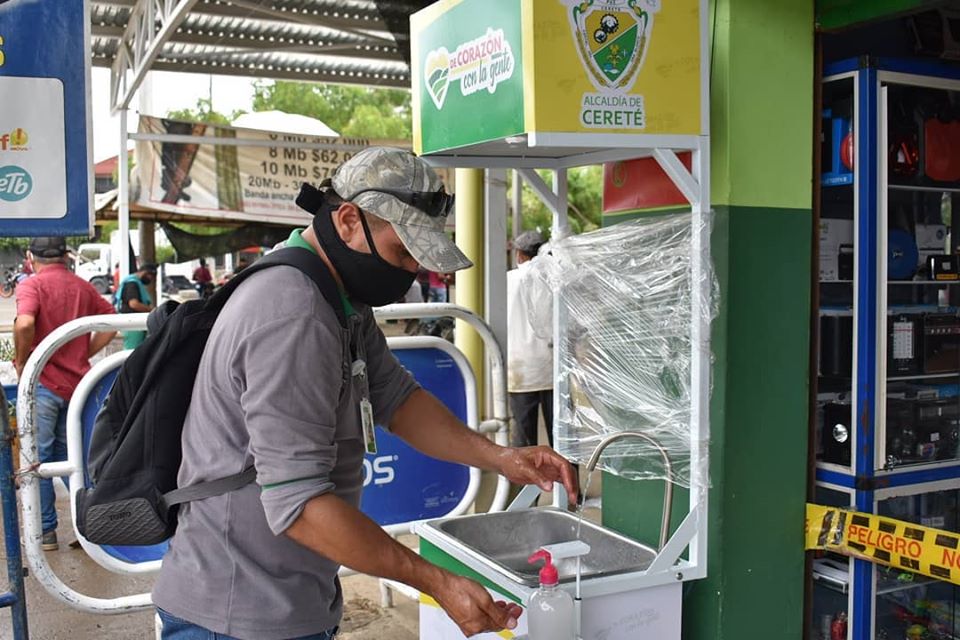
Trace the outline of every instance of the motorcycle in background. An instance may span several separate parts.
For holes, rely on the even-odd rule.
[[[0,282],[0,298],[10,298],[14,293],[17,285],[31,275],[24,272],[21,265],[5,268],[3,276]]]

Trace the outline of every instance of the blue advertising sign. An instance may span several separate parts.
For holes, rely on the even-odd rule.
[[[90,107],[88,96],[90,69],[88,3],[83,0],[0,0],[0,236],[91,235],[94,217],[91,183]]]
[[[365,456],[364,464],[364,486],[361,509],[381,526],[444,516],[458,504],[465,495],[469,482],[469,468],[461,465],[444,462],[425,456],[379,427],[377,433],[378,454]],[[415,349],[397,349],[393,351],[402,365],[411,372],[422,387],[436,396],[462,421],[468,421],[466,380],[453,359],[440,349],[419,348]],[[87,487],[92,485],[87,469],[89,449],[96,417],[103,405],[119,372],[118,367],[108,372],[94,385],[83,406],[81,414],[84,479]],[[155,545],[143,546],[122,546],[100,545],[104,551],[115,558],[128,563],[142,563],[161,559],[168,548],[168,542]]]
[[[362,511],[382,526],[444,516],[454,508],[465,495],[469,481],[469,467],[440,461],[420,453],[395,436],[382,429],[377,429],[377,454],[366,456],[364,462],[364,486],[361,505]],[[394,349],[393,353],[423,388],[437,397],[462,421],[467,422],[466,382],[463,375],[452,358],[440,349],[424,348],[420,349]]]

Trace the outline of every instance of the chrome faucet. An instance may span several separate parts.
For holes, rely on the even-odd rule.
[[[663,463],[666,477],[665,481],[664,502],[658,551],[664,547],[669,537],[670,529],[670,519],[672,512],[673,491],[672,474],[672,465],[665,449],[658,441],[646,434],[634,431],[624,431],[609,435],[602,440],[594,450],[586,466],[587,474],[594,471],[604,450],[611,444],[619,440],[627,438],[638,438],[647,442],[660,452]]]

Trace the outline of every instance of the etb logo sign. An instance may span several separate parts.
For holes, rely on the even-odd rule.
[[[0,200],[11,202],[21,201],[32,193],[33,181],[31,176],[26,170],[14,165],[8,165],[0,168]]]

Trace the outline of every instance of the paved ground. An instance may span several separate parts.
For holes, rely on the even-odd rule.
[[[14,296],[9,298],[0,298],[0,332],[11,332],[14,319],[16,314],[16,305]]]
[[[96,615],[80,612],[53,598],[33,577],[28,575],[26,582],[30,636],[32,640],[98,640],[103,639],[150,640],[154,638],[154,615],[148,611],[114,616]],[[367,576],[350,576],[342,580],[345,605],[345,613],[338,640],[419,640],[418,603],[397,593],[394,598],[394,608],[380,607],[379,581]],[[56,574],[71,587],[90,596],[108,598],[146,592],[152,588],[152,578],[116,575],[104,570],[79,549],[71,549],[66,543],[74,539],[65,489],[58,485],[58,507],[62,519],[60,529],[61,549],[47,554],[48,561]],[[0,610],[0,640],[12,639],[9,617],[5,610]],[[598,521],[598,509],[587,509],[587,519]],[[400,540],[411,547],[416,545],[416,537],[406,536]],[[6,573],[0,573],[0,591],[6,590]],[[0,567],[5,567],[6,555],[0,547]],[[547,505],[550,496],[545,496],[540,502]]]
[[[26,579],[30,640],[98,640],[102,639],[149,640],[154,638],[154,617],[150,611],[116,616],[95,615],[79,612],[54,599],[31,575]],[[380,608],[379,581],[366,576],[353,576],[343,579],[345,615],[341,628],[343,640],[418,640],[418,603],[401,596],[395,597],[395,608]],[[152,588],[151,577],[118,576],[102,569],[80,549],[70,549],[65,543],[73,539],[70,523],[61,521],[61,547],[59,551],[47,553],[47,558],[54,571],[72,588],[95,597],[114,597],[146,592]],[[5,610],[0,609],[0,640],[9,640],[12,636],[9,617]],[[61,517],[69,513],[64,491],[58,504]],[[0,575],[0,590],[6,589],[6,573]],[[6,557],[0,548],[0,567],[5,567]],[[416,545],[415,538],[405,537],[404,542]]]

